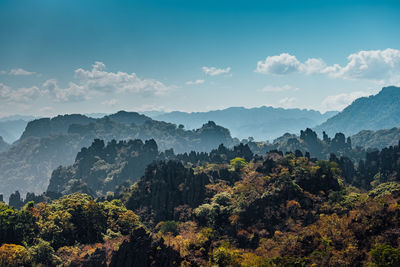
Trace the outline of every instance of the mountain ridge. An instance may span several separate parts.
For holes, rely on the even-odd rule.
[[[319,125],[314,128],[319,134],[323,131],[330,135],[336,132],[341,132],[347,135],[352,135],[364,130],[373,130],[373,131],[385,129],[389,129],[400,126],[400,87],[392,86],[383,87],[379,94],[359,98],[354,101],[342,111],[329,119],[325,122]]]
[[[276,108],[269,106],[262,106],[253,108],[237,107],[230,107],[225,109],[206,111],[208,112],[190,112],[174,111],[153,116],[154,119],[185,125],[187,129],[197,128],[202,122],[211,120],[222,126],[226,127],[231,130],[232,135],[241,139],[251,137],[261,141],[268,140],[272,140],[282,135],[287,132],[297,132],[303,129],[317,125],[338,112],[330,111],[323,113],[315,110],[301,109],[292,109]]]

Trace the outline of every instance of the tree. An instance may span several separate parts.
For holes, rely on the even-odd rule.
[[[400,266],[400,250],[396,249],[389,245],[383,244],[379,245],[377,245],[376,248],[372,249],[370,253],[372,260],[374,264],[371,266],[381,267]]]
[[[29,256],[27,251],[24,247],[20,245],[10,244],[3,244],[0,248],[0,266],[8,267],[19,266],[23,266],[28,264],[29,262]]]
[[[230,161],[230,165],[236,170],[240,170],[248,164],[245,159],[240,157],[237,157],[231,160]]]

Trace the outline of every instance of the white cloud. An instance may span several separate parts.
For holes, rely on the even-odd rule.
[[[349,105],[355,100],[358,98],[368,96],[372,94],[368,92],[356,91],[355,92],[338,94],[339,95],[332,95],[325,98],[322,102],[322,108],[327,111],[330,110],[342,110]]]
[[[300,88],[291,87],[293,86],[287,85],[279,86],[267,85],[260,90],[263,92],[275,92],[292,91],[298,91],[299,89]]]
[[[300,71],[305,73],[309,75],[312,74],[316,74],[320,73],[326,68],[326,64],[325,63],[322,59],[316,58],[310,58],[306,60],[305,63],[300,65],[299,70]]]
[[[199,80],[192,81],[188,81],[184,84],[189,85],[195,85],[202,84],[206,81],[202,79],[197,79]]]
[[[219,69],[215,67],[209,67],[203,66],[205,67],[202,67],[203,72],[207,75],[214,76],[220,75],[222,74],[229,73],[231,69],[232,68],[228,67],[224,69]]]
[[[255,71],[262,74],[268,74],[283,75],[293,73],[303,73],[308,75],[315,74],[326,74],[334,78],[351,79],[355,80],[358,79],[372,80],[377,82],[397,84],[400,82],[400,50],[392,49],[389,48],[384,50],[375,50],[361,51],[351,54],[347,57],[348,61],[344,66],[338,64],[334,64],[329,66],[321,59],[317,58],[309,58],[303,63],[299,61],[296,57],[287,53],[283,53],[277,56],[269,56],[263,61],[259,61]]]
[[[53,97],[58,101],[62,102],[73,101],[81,101],[90,99],[95,95],[101,93],[138,93],[146,95],[161,95],[167,92],[173,88],[165,85],[161,82],[153,79],[140,79],[135,73],[115,72],[107,72],[105,64],[101,62],[95,62],[92,66],[92,70],[87,70],[80,68],[75,71],[76,82],[69,82],[68,86],[62,89],[58,84],[57,80],[53,79],[48,80],[43,84],[43,88]],[[107,102],[108,105],[112,104],[112,99]]]
[[[287,74],[291,73],[296,72],[299,70],[301,64],[300,63],[295,56],[293,56],[287,53],[283,53],[278,56],[269,56],[264,60],[266,61],[260,61],[257,63],[257,67],[256,72],[266,74],[279,74],[277,75]]]
[[[0,92],[0,98],[10,101],[22,102],[32,100],[36,98],[40,95],[46,94],[60,102],[75,101],[81,101],[89,99],[95,95],[101,93],[139,93],[145,95],[161,95],[176,87],[165,85],[161,82],[154,79],[145,79],[139,78],[135,73],[115,72],[107,72],[105,64],[101,62],[95,62],[92,66],[92,70],[87,70],[80,68],[75,71],[75,82],[69,82],[65,88],[59,87],[57,79],[50,79],[44,82],[41,88],[35,87],[14,89],[1,83]],[[35,74],[21,69],[14,69],[6,72],[2,71],[1,74],[20,75],[28,75]],[[112,103],[110,99],[109,104]]]
[[[30,72],[25,70],[21,68],[17,68],[19,69],[11,69],[9,73],[10,75],[14,75],[18,76],[22,75],[24,76],[29,75],[33,75],[37,73],[33,72]]]
[[[144,93],[157,95],[161,95],[172,89],[172,88],[165,85],[161,82],[154,79],[141,79],[134,73],[117,72],[115,73],[106,71],[106,67],[104,63],[100,62],[95,62],[93,65],[91,70],[85,70],[80,68],[75,71],[75,76],[79,81],[79,85],[84,86],[87,90],[91,90],[107,92],[115,92],[119,93],[123,92]]]
[[[0,83],[0,99],[3,99],[10,102],[28,102],[33,100],[37,98],[45,92],[41,91],[38,87],[34,86],[27,88],[20,88],[14,89],[2,83]]]
[[[64,102],[70,101],[72,102],[76,102],[85,100],[90,99],[90,93],[86,87],[81,85],[78,85],[74,83],[70,82],[68,87],[64,88],[59,88],[58,83],[55,79],[49,79],[51,80],[47,80],[43,85],[43,88],[52,96],[57,100],[55,101]]]
[[[293,107],[293,104],[298,100],[294,97],[286,97],[284,98],[280,100],[279,99],[279,103],[282,107],[287,108]]]
[[[108,106],[114,106],[116,105],[118,101],[115,99],[112,99],[104,101],[100,104],[102,104]]]
[[[328,74],[334,77],[338,77],[346,79],[359,79],[378,80],[376,81],[385,80],[389,81],[400,76],[400,50],[392,49],[387,49],[385,50],[377,50],[361,51],[351,54],[347,57],[348,63],[343,67],[337,64],[327,67],[323,72]]]
[[[33,75],[37,73],[33,72],[30,72],[25,70],[21,68],[17,68],[19,69],[12,69],[8,71],[0,71],[0,74],[5,75],[24,76]]]

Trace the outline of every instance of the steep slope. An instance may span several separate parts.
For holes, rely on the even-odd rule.
[[[156,115],[152,118],[178,124],[182,124],[188,129],[198,128],[205,121],[211,120],[231,130],[232,135],[241,139],[251,136],[258,140],[271,140],[278,137],[287,132],[297,132],[308,127],[313,127],[321,123],[337,113],[335,112],[329,112],[322,114],[320,112],[312,110],[290,109],[277,108],[262,106],[264,107],[254,108],[233,107],[225,109],[206,112],[199,112],[187,113],[178,111]]]
[[[374,130],[389,129],[393,127],[400,126],[400,87],[391,86],[389,87],[385,87],[376,95],[359,98],[341,112],[315,128],[318,133],[324,131],[331,135],[337,132],[341,132],[347,135],[355,134],[363,130]]]
[[[352,136],[351,137],[353,147],[358,147],[356,146],[367,148],[374,148],[381,149],[385,147],[393,146],[398,144],[398,140],[400,140],[400,128],[395,127],[391,129],[374,131],[368,130],[364,130]]]
[[[8,150],[8,149],[10,145],[4,141],[2,137],[0,135],[0,153],[5,151]]]
[[[0,154],[0,194],[4,194],[5,200],[13,192],[18,189],[23,196],[28,192],[40,193],[46,190],[52,171],[60,165],[69,165],[73,163],[76,155],[82,147],[87,147],[96,139],[101,139],[105,141],[139,139],[145,140],[154,139],[162,150],[173,148],[177,152],[188,152],[192,150],[201,151],[209,151],[222,143],[231,147],[237,140],[232,139],[228,130],[211,122],[204,124],[202,128],[192,131],[188,131],[178,127],[174,124],[156,121],[137,113],[118,112],[117,114],[107,116],[101,119],[95,119],[80,115],[67,115],[33,121],[29,123],[21,139],[14,144],[8,151]]]
[[[130,184],[143,175],[146,166],[155,160],[159,154],[158,147],[154,140],[150,140],[143,143],[141,140],[120,141],[120,142],[113,141],[105,145],[103,140],[96,139],[89,148],[83,148],[77,155],[74,164],[68,167],[58,167],[52,174],[47,191],[64,194],[80,192],[101,196],[110,191],[114,191],[116,187],[126,182]]]
[[[53,171],[47,191],[48,194],[60,194],[64,195],[74,193],[85,193],[93,196],[102,197],[106,196],[108,192],[115,192],[124,191],[124,187],[131,184],[136,181],[145,174],[145,169],[149,167],[151,163],[169,160],[174,160],[185,163],[198,163],[202,162],[223,163],[227,164],[233,159],[237,157],[242,157],[247,160],[251,159],[253,155],[248,146],[241,144],[230,149],[222,145],[208,153],[206,152],[194,152],[175,155],[171,150],[160,152],[156,142],[152,139],[144,142],[138,139],[137,140],[121,141],[117,142],[114,140],[105,144],[103,140],[95,139],[91,146],[83,148],[77,155],[74,164],[70,166],[61,166]],[[227,173],[222,173],[223,179],[234,181],[236,177],[232,177]],[[176,179],[177,184],[181,183]],[[184,175],[180,179],[183,179]]]

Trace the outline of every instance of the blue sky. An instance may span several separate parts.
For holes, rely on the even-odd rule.
[[[342,108],[358,97],[375,93],[383,86],[400,83],[400,5],[398,1],[180,1],[108,1],[0,0],[0,116],[23,114],[44,116],[67,113],[113,112],[119,110],[166,110],[201,111],[236,106],[251,107],[265,105],[314,109],[323,111]]]

